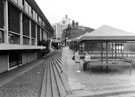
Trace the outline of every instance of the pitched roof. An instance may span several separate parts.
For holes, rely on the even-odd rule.
[[[135,40],[135,34],[133,33],[127,32],[113,27],[105,25],[102,26],[90,33],[88,34],[90,35],[84,36],[80,39],[80,41],[85,40]]]

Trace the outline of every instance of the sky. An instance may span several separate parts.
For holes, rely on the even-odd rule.
[[[135,0],[35,0],[44,14],[51,24],[53,24],[59,22],[66,14],[72,20],[70,21],[74,20],[75,22],[79,22],[79,25],[90,27],[96,29],[103,25],[108,25],[126,31],[135,33]]]

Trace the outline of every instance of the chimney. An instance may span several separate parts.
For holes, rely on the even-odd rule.
[[[66,20],[68,17],[68,15],[65,15]]]
[[[76,25],[77,28],[79,25],[79,23],[78,22],[75,23]]]

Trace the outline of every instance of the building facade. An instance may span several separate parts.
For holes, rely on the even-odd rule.
[[[22,65],[30,62],[36,59],[37,59],[38,53],[41,50],[46,48],[42,46],[38,46],[38,42],[44,40],[50,39],[53,35],[54,31],[48,20],[47,20],[45,16],[35,1],[36,0],[0,0],[0,73],[6,71],[7,71],[18,66],[18,65]]]
[[[62,38],[62,34],[63,32],[67,27],[70,23],[70,20],[67,15],[63,18],[62,19],[59,23],[54,24],[54,27],[53,25],[55,32],[55,38],[61,40]]]

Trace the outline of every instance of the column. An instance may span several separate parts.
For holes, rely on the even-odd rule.
[[[32,42],[31,38],[32,40],[31,35],[31,20],[29,20],[29,45],[32,45],[31,40]]]
[[[4,37],[4,43],[8,43],[8,1],[6,0],[4,2],[4,26],[5,24],[4,28],[5,30]]]
[[[37,23],[35,26],[35,45],[37,45]]]
[[[23,21],[22,23],[23,17],[21,12],[20,15],[20,44],[23,45],[23,23],[22,25]]]

